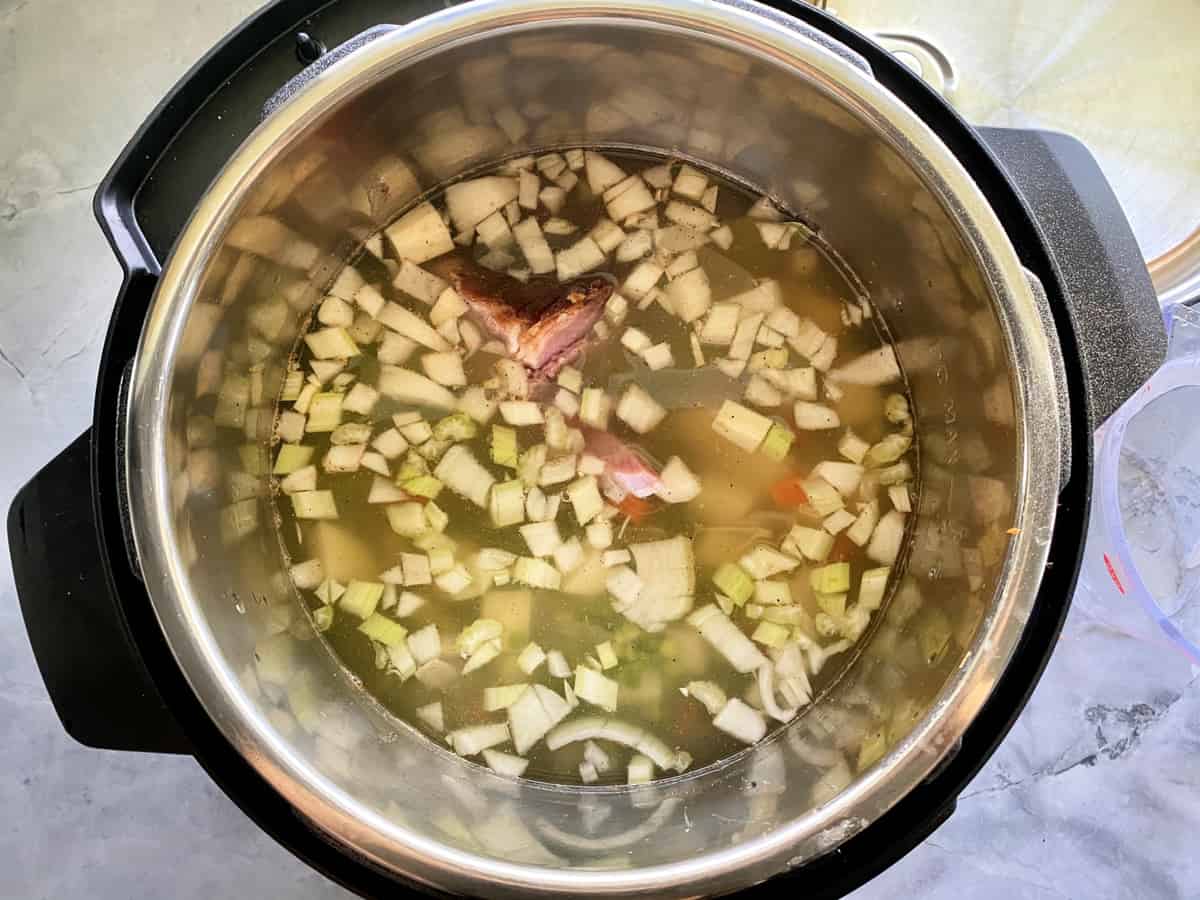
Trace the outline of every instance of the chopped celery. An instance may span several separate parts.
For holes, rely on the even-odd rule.
[[[399,644],[403,642],[408,632],[406,628],[377,612],[373,612],[358,626],[358,630],[370,638],[387,646]],[[356,583],[351,582],[351,588]]]
[[[339,393],[318,393],[312,399],[309,405],[306,429],[308,433],[332,432],[341,424],[343,407],[343,395]]]
[[[760,622],[751,636],[752,640],[772,648],[778,648],[786,644],[790,636],[789,630],[785,627],[764,620]]]
[[[514,580],[531,587],[557,590],[561,587],[562,577],[560,572],[549,564],[542,560],[528,557],[519,557],[514,565],[512,572]]]
[[[479,618],[459,634],[456,641],[456,648],[464,659],[470,657],[486,642],[500,638],[503,633],[503,624],[495,619]]]
[[[773,424],[771,420],[759,413],[733,401],[725,400],[712,424],[713,430],[742,449],[751,452],[759,448],[767,436]]]
[[[410,495],[424,497],[431,500],[436,498],[440,493],[443,487],[442,482],[434,476],[422,475],[404,481],[400,483],[401,488]]]
[[[332,607],[328,606],[322,606],[312,611],[312,617],[314,628],[319,633],[327,630],[332,624],[334,616],[334,611]]]
[[[460,412],[451,414],[437,422],[433,429],[433,436],[439,440],[460,441],[470,440],[478,434],[478,425],[465,413]]]
[[[345,593],[346,587],[333,579],[325,579],[317,588],[315,592],[317,597],[326,605],[330,606],[336,603],[339,598]]]
[[[437,658],[441,653],[441,641],[439,632],[436,624],[430,624],[419,630],[408,635],[407,640],[408,648],[419,665],[423,665],[429,661]]]
[[[810,574],[810,583],[814,592],[829,594],[846,593],[850,588],[850,566],[848,562],[838,562],[829,564],[813,570]]]
[[[313,447],[295,444],[284,444],[280,446],[272,472],[277,475],[286,475],[309,464],[315,451]]]
[[[493,463],[509,468],[516,469],[518,465],[519,453],[517,433],[515,429],[500,425],[493,425],[491,435],[491,458]]]
[[[743,605],[752,595],[754,591],[754,582],[740,565],[733,563],[725,563],[720,566],[714,574],[712,579],[717,588],[738,606]]]
[[[369,619],[374,612],[383,594],[384,584],[377,582],[351,581],[339,601],[341,608],[363,620]]]
[[[434,531],[443,532],[449,523],[449,516],[435,503],[432,500],[424,505],[424,511],[425,517],[430,526]]]
[[[761,452],[769,458],[775,461],[783,461],[787,456],[795,439],[791,431],[775,422],[770,428],[760,447]]]

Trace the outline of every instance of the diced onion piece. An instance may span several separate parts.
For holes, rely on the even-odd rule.
[[[563,543],[556,523],[551,521],[534,523],[522,526],[519,530],[534,557],[544,557],[551,556]]]
[[[750,379],[744,392],[744,397],[746,401],[760,407],[767,408],[777,407],[783,403],[784,395],[759,375],[755,375]]]
[[[339,518],[335,500],[332,492],[327,490],[312,490],[292,493],[291,497],[294,514],[301,519],[334,519]]]
[[[344,359],[348,357],[357,356],[361,352],[347,330],[342,327],[330,327],[311,332],[305,335],[305,341],[312,355],[318,360],[333,359]]]
[[[528,766],[528,760],[518,756],[490,748],[482,750],[482,754],[488,766],[495,771],[500,774],[515,778],[519,778]]]
[[[856,358],[830,371],[828,376],[830,380],[846,384],[870,386],[879,386],[900,380],[901,374],[894,348],[888,344]]]
[[[794,415],[797,428],[804,430],[825,430],[840,427],[840,420],[836,412],[830,408],[822,405],[798,399],[794,408]]]
[[[447,211],[454,226],[460,232],[471,231],[490,215],[503,209],[506,204],[518,197],[519,187],[517,178],[498,176],[487,176],[453,184],[447,187],[444,194]]]
[[[646,391],[636,384],[630,383],[617,404],[616,415],[634,431],[639,434],[645,434],[654,429],[666,415],[666,409],[656,402]]]
[[[381,393],[401,403],[438,409],[453,410],[457,408],[457,400],[452,392],[428,378],[413,371],[392,366],[382,366],[377,387]]]
[[[416,708],[415,712],[418,718],[432,729],[438,732],[444,731],[444,715],[441,701],[438,701]]]
[[[765,438],[772,425],[771,419],[734,401],[725,400],[713,423],[713,430],[740,448],[751,452],[757,450]]]
[[[840,509],[832,513],[825,518],[822,523],[822,528],[831,534],[838,534],[853,524],[856,519],[855,515],[844,509]]]
[[[768,621],[761,621],[751,636],[751,640],[772,648],[781,648],[788,640],[791,634],[787,628]]]
[[[457,352],[449,351],[438,353],[429,353],[421,356],[421,366],[427,376],[432,380],[444,386],[451,387],[459,387],[467,385],[461,358]]]
[[[782,290],[778,282],[772,279],[766,279],[753,288],[729,298],[728,301],[741,307],[745,315],[749,316],[757,313],[768,314],[783,305]],[[755,326],[755,335],[761,323],[761,319]]]
[[[439,479],[456,493],[470,500],[478,506],[483,507],[487,505],[489,492],[495,482],[495,478],[477,461],[469,449],[460,444],[452,447],[447,451],[438,464],[434,473]]]
[[[644,258],[653,252],[653,238],[650,231],[642,230],[636,230],[628,233],[616,248],[615,257],[618,263],[630,263]]]
[[[544,237],[538,221],[535,217],[530,216],[518,223],[513,229],[513,233],[524,256],[533,273],[542,274],[551,272],[556,270],[555,257]]]
[[[739,561],[740,565],[752,579],[759,580],[770,578],[776,575],[794,570],[799,564],[798,560],[767,545],[760,543],[743,555]]]
[[[655,199],[640,175],[633,174],[604,191],[602,199],[612,220],[621,221],[633,215],[655,207]]]
[[[764,606],[774,606],[787,605],[793,602],[789,582],[779,581],[761,580],[755,583],[754,599],[757,604]]]
[[[866,441],[856,435],[848,429],[838,442],[838,450],[840,454],[855,464],[861,464],[871,445]]]
[[[458,292],[453,287],[447,287],[439,296],[430,312],[430,320],[435,329],[447,322],[457,319],[466,313],[467,309],[466,303]]]
[[[590,523],[586,528],[586,537],[590,546],[596,549],[603,549],[611,546],[613,535],[612,527],[611,523],[606,520],[600,520]]]
[[[812,471],[812,475],[823,479],[834,486],[844,497],[850,497],[857,491],[864,471],[862,466],[852,463],[836,461],[822,461],[816,465]]]
[[[496,723],[469,727],[449,732],[447,739],[457,754],[464,756],[477,755],[485,750],[509,741],[509,729],[506,723]]]
[[[709,309],[712,299],[712,289],[707,275],[702,268],[697,267],[680,276],[670,283],[666,292],[672,308],[677,316],[687,323],[692,322],[704,315]]]
[[[731,563],[725,563],[718,567],[713,576],[713,583],[738,606],[744,604],[753,593],[753,582],[747,572],[738,565]]]
[[[514,747],[519,754],[525,753],[570,712],[570,706],[553,691],[543,685],[534,685],[524,693],[508,708],[508,728]]]
[[[602,217],[599,222],[595,225],[589,235],[605,254],[610,253],[618,247],[625,238],[625,232],[617,225],[609,219]]]
[[[895,509],[904,513],[911,512],[911,504],[909,492],[907,486],[903,484],[897,484],[889,487],[888,491],[889,499]]]
[[[541,424],[545,421],[540,405],[530,401],[502,401],[499,406],[502,418],[509,424],[516,426],[527,426]]]
[[[673,193],[688,199],[699,201],[703,196],[709,185],[708,177],[692,167],[685,164],[680,168],[672,188]]]
[[[700,632],[701,636],[711,645],[739,672],[746,674],[754,671],[760,666],[767,663],[766,659],[749,638],[733,623],[731,619],[714,605],[710,604],[695,611],[686,620]]]
[[[874,530],[866,551],[870,558],[883,565],[892,565],[898,556],[902,545],[905,523],[905,514],[893,509],[885,513]]]
[[[679,457],[673,455],[668,461],[659,475],[659,487],[657,492],[658,496],[668,503],[684,503],[689,502],[699,495],[702,487],[700,481],[695,475]]]
[[[408,635],[407,640],[409,650],[419,665],[438,657],[441,653],[441,638],[436,624],[430,624]]]
[[[622,335],[621,340],[621,345],[632,353],[640,354],[652,345],[651,339],[641,330],[635,327],[628,327]]]
[[[654,762],[649,758],[641,754],[634,754],[629,761],[627,769],[627,783],[632,785],[650,783],[654,777]]]
[[[666,205],[663,211],[665,217],[670,221],[682,226],[696,230],[706,231],[710,230],[718,224],[715,216],[710,212],[702,207],[677,200],[671,200]]]
[[[461,674],[466,675],[483,667],[497,658],[501,654],[503,647],[500,639],[494,639],[484,643],[468,658],[463,667]],[[466,587],[447,592],[450,593],[458,593]],[[464,572],[469,586],[470,576]],[[457,566],[455,571],[462,568]]]
[[[444,691],[460,676],[457,668],[445,660],[434,658],[419,666],[415,674],[417,678],[423,685],[431,690]]]
[[[384,307],[377,318],[383,325],[395,332],[432,350],[443,351],[450,349],[450,344],[441,334],[414,313],[396,303],[389,302]]]
[[[320,559],[314,558],[290,567],[289,574],[293,582],[298,588],[307,590],[314,589],[325,579],[324,567]]]
[[[590,189],[594,195],[599,196],[610,188],[624,180],[626,176],[625,172],[618,166],[600,154],[593,151],[585,151],[585,162],[586,174]]]
[[[574,453],[549,460],[542,466],[538,479],[539,486],[545,487],[559,484],[569,481],[575,477],[577,470],[576,462],[577,458]]]
[[[709,237],[714,244],[723,250],[728,250],[732,244],[733,240],[733,234],[729,226],[722,226],[719,228],[715,229],[709,233]]]
[[[517,658],[517,665],[526,675],[530,675],[540,667],[546,658],[546,654],[538,644],[534,643],[529,643],[521,652]]]
[[[576,480],[566,488],[566,493],[574,511],[575,516],[580,526],[585,526],[603,510],[603,500],[599,492],[597,480],[594,476],[586,476]]]
[[[755,313],[741,320],[738,325],[728,351],[728,356],[733,359],[749,359],[753,350],[756,336],[760,328],[763,317],[763,313]]]
[[[644,585],[642,579],[631,569],[627,566],[618,566],[613,568],[606,574],[605,589],[624,606],[632,606],[638,602]]]
[[[615,712],[617,708],[619,687],[617,682],[590,668],[583,666],[578,666],[575,671],[575,677],[573,690],[576,696],[585,701],[594,704],[609,712]]]
[[[674,366],[674,361],[670,345],[666,341],[647,348],[640,354],[643,360],[651,370],[656,371]]]
[[[847,537],[858,546],[863,546],[867,544],[874,532],[879,521],[879,506],[876,501],[872,501],[863,507],[853,525],[849,527],[845,533]]]
[[[591,237],[584,237],[576,243],[558,253],[556,257],[556,265],[557,275],[560,281],[568,281],[597,268],[605,264],[606,258],[604,253]]]
[[[766,721],[760,713],[738,698],[730,698],[712,722],[714,727],[747,744],[754,744],[766,734]]]
[[[738,322],[740,315],[740,308],[737,304],[726,302],[720,302],[712,305],[700,331],[700,339],[702,343],[717,345],[727,345],[731,343],[737,330]]]
[[[519,173],[518,196],[518,203],[523,209],[534,210],[538,207],[538,195],[540,187],[540,180],[537,175],[529,171],[523,170]]]
[[[331,473],[346,473],[358,471],[361,461],[366,449],[366,444],[332,445],[322,460],[322,466],[325,471]]]
[[[418,264],[452,251],[455,247],[450,232],[437,209],[430,202],[421,204],[403,216],[384,231],[398,257]]]
[[[399,271],[393,279],[392,287],[428,305],[433,305],[441,293],[447,289],[448,285],[443,279],[423,269],[409,260],[402,259]]]
[[[561,587],[562,577],[560,572],[544,560],[527,557],[519,557],[513,567],[513,579],[530,587],[557,590]]]
[[[621,286],[620,293],[631,300],[640,301],[657,285],[664,272],[663,268],[653,261],[644,260],[635,267]]]
[[[432,579],[430,564],[427,554],[401,553],[401,567],[405,586],[418,586],[432,584]]]
[[[728,699],[724,690],[717,683],[710,681],[691,681],[682,690],[685,695],[693,698],[702,703],[710,714],[715,716],[723,709]]]
[[[398,333],[389,330],[384,332],[376,354],[378,360],[381,364],[392,365],[401,365],[406,362],[418,346],[416,342]]]

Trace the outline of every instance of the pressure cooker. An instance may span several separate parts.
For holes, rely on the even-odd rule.
[[[383,896],[405,887],[454,896],[695,896],[792,888],[815,897],[842,896],[901,857],[953,813],[956,797],[1004,737],[1039,678],[1066,612],[1083,548],[1092,477],[1091,432],[1159,366],[1166,344],[1156,298],[1133,236],[1094,159],[1064,134],[970,127],[911,72],[864,36],[805,4],[740,0],[483,0],[442,8],[419,2],[281,0],[257,13],[204,57],[151,114],[97,190],[94,211],[125,271],[100,366],[93,426],[23,488],[8,515],[13,564],[28,633],[55,709],[69,734],[90,747],[191,754],[252,820],[316,869],[362,895]],[[438,186],[507,157],[575,147],[646,151],[697,162],[770,197],[815,228],[860,280],[892,341],[912,392],[922,492],[906,557],[906,576],[849,672],[795,723],[723,764],[643,786],[573,787],[506,778],[446,751],[385,715],[340,669],[298,608],[271,525],[266,457],[275,399],[302,321],[346,261],[389,221]],[[913,624],[933,605],[948,612],[950,662],[932,676],[913,649]],[[505,134],[492,119],[497,108],[535,96],[544,115],[522,134]],[[207,428],[229,372],[243,373],[236,427]],[[1003,511],[985,535],[970,502],[982,482]],[[890,722],[883,754],[861,754],[864,716]],[[297,721],[290,700],[298,678],[315,694],[321,715]],[[286,667],[255,652],[265,638],[282,636]]]

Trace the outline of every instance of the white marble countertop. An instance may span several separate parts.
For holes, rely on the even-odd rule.
[[[6,510],[20,485],[88,425],[100,349],[120,274],[91,215],[90,204],[96,183],[154,103],[193,61],[253,8],[255,0],[143,0],[81,7],[65,0],[0,0],[0,82],[7,88],[0,109],[0,423],[0,509]],[[1186,666],[1075,612],[1036,694],[1002,747],[960,801],[957,811],[926,843],[854,896],[860,900],[901,896],[1011,900],[1196,897],[1200,891],[1200,861],[1193,838],[1200,833],[1200,695]],[[191,759],[85,750],[61,729],[32,658],[16,600],[5,541],[0,547],[0,736],[0,896],[28,898],[202,898],[242,896],[327,898],[346,896],[269,840],[215,787]]]

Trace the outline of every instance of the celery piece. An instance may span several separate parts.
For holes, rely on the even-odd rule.
[[[848,592],[850,585],[850,566],[848,562],[839,562],[830,564],[814,569],[810,574],[810,582],[814,592],[828,594],[835,594]]]
[[[741,606],[751,597],[754,591],[754,583],[750,576],[736,563],[725,563],[719,567],[712,577],[713,582],[721,592],[730,598],[736,606]]]
[[[814,596],[818,606],[823,612],[835,619],[840,619],[845,615],[846,605],[846,593],[826,593],[814,591]]]
[[[443,485],[441,481],[430,475],[423,475],[400,482],[400,487],[410,495],[424,497],[431,500],[436,498],[441,492]]]
[[[760,622],[751,636],[752,640],[772,648],[782,647],[789,639],[790,633],[787,628],[765,620]]]
[[[384,584],[376,582],[351,581],[347,586],[345,593],[340,598],[339,603],[342,609],[364,620],[369,619],[374,612],[383,594]]]
[[[790,430],[776,423],[772,425],[760,447],[761,452],[769,458],[775,461],[781,461],[787,457],[795,438]]]
[[[490,446],[492,463],[514,469],[517,468],[519,456],[517,433],[514,428],[500,425],[493,425]]]
[[[377,612],[373,612],[358,626],[358,630],[373,640],[388,646],[399,644],[407,637],[408,631],[405,627],[384,616]]]
[[[327,606],[322,606],[312,611],[312,616],[314,628],[317,632],[324,632],[332,625],[334,613],[333,607]]]
[[[474,421],[464,413],[460,412],[449,415],[437,422],[433,429],[433,436],[440,440],[461,441],[470,440],[478,434],[478,427]]]
[[[316,448],[295,444],[282,444],[280,448],[273,469],[273,474],[282,475],[289,474],[309,464]]]

